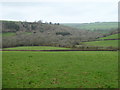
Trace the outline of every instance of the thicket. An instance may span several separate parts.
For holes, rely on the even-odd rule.
[[[3,21],[2,24],[3,27],[1,28],[6,29],[11,29],[17,31],[20,29],[19,24],[18,26],[15,22],[9,21],[10,22],[6,21]]]

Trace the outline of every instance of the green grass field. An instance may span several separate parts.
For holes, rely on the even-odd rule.
[[[21,51],[3,51],[3,57],[2,55],[3,61],[2,59],[3,65],[3,85],[2,83],[3,88],[117,88],[118,86],[118,81],[117,83],[118,77],[118,52],[106,51],[89,51],[61,52],[33,52],[25,51],[27,52]]]
[[[106,33],[111,29],[117,29],[118,27],[118,23],[116,22],[97,22],[95,23],[63,23],[63,25],[72,27],[85,30],[104,30],[102,31]]]
[[[9,48],[5,48],[3,49],[12,50],[51,50],[64,49],[71,49],[69,48],[56,47],[44,46],[24,46],[22,47],[17,47]]]
[[[6,33],[0,33],[0,36],[7,37],[11,36],[15,36],[17,34],[13,32],[8,32]],[[31,34],[31,32],[24,32],[24,34]]]
[[[118,43],[120,40],[106,40],[102,41],[94,41],[82,43],[89,46],[97,46],[108,47],[112,46],[113,47],[118,47]],[[106,37],[100,38],[98,39],[118,39],[118,35],[120,35],[120,34],[114,34]]]
[[[108,47],[112,47],[110,46],[114,47],[118,47],[118,41],[120,40],[105,40],[103,41],[96,41],[86,42],[83,44],[90,46],[97,46]]]
[[[120,34],[114,34],[106,37],[100,38],[98,39],[118,39],[120,37],[118,37]]]
[[[17,35],[16,34],[12,32],[7,32],[9,33],[0,33],[0,36],[6,37],[11,36]]]

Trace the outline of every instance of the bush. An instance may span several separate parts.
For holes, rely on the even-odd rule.
[[[56,35],[64,35],[62,36],[68,35],[72,35],[68,32],[56,32]]]

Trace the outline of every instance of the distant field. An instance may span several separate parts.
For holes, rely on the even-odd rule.
[[[118,47],[118,43],[120,40],[106,40],[102,41],[96,41],[86,42],[83,44],[93,46],[97,46],[110,47],[110,46],[114,47]],[[100,38],[98,39],[118,39],[118,35],[120,35],[120,34],[114,34],[106,37]]]
[[[63,23],[63,25],[73,27],[79,29],[85,30],[89,30],[96,31],[96,30],[99,31],[103,33],[108,33],[110,29],[111,30],[119,28],[118,27],[118,23],[116,22],[98,22],[94,23]]]
[[[1,65],[3,65],[2,70],[3,68],[3,85],[2,83],[3,88],[117,88],[118,86],[118,52],[98,51],[88,51],[68,52],[33,52],[7,51],[3,51],[3,57],[2,55],[3,61],[2,59],[3,64]]]
[[[96,41],[86,42],[83,44],[91,46],[97,46],[110,47],[110,46],[114,47],[118,47],[118,41],[120,40],[105,40],[103,41]]]
[[[4,36],[2,37],[8,36],[12,36],[16,35],[16,33],[10,32],[6,33],[0,33],[0,36]]]
[[[5,48],[3,49],[12,50],[50,50],[63,49],[69,49],[71,48],[66,48],[56,47],[44,46],[24,46],[22,47],[15,47],[9,48]]]
[[[6,37],[11,36],[15,36],[17,34],[13,32],[8,32],[6,33],[0,33],[0,36]],[[31,32],[26,32],[23,34],[31,34]]]
[[[119,37],[117,36],[120,36],[120,34],[115,34],[105,37],[99,39],[118,39]]]

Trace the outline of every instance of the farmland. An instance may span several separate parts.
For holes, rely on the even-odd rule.
[[[99,41],[94,41],[82,43],[88,46],[96,46],[109,47],[118,47],[118,43],[120,40],[109,40],[112,39],[118,39],[119,37],[118,38],[119,34],[112,34],[114,35],[110,35],[106,37],[98,38],[101,39],[100,41],[98,40]],[[102,40],[102,39],[103,39],[104,40]],[[106,39],[107,39],[107,40],[106,41]]]
[[[16,33],[14,32],[9,32],[5,33],[0,33],[0,37],[1,36],[5,37],[16,36]],[[25,32],[22,34],[32,34],[29,32]]]
[[[105,33],[109,33],[110,31],[118,28],[118,23],[116,22],[97,22],[93,23],[62,23],[63,25],[71,27],[78,28],[76,29],[88,30],[96,32]]]
[[[2,84],[3,88],[117,88],[118,86],[118,40],[118,36],[116,27],[116,23],[96,23],[90,24],[85,27],[90,29],[88,30],[84,28],[82,29],[73,28],[61,25],[62,24],[44,23],[42,21],[32,22],[24,22],[4,21],[3,23],[2,48],[3,46],[2,57],[2,75],[3,73]],[[86,51],[70,51],[72,50],[88,50]],[[95,32],[99,30],[101,32]],[[106,51],[109,49],[112,51]],[[93,51],[87,51],[89,50],[95,50]],[[103,49],[105,51],[99,51]]]
[[[97,46],[110,47],[118,47],[118,41],[120,40],[106,40],[102,41],[98,41],[86,42],[83,44],[90,46]]]
[[[54,50],[59,49],[57,50],[62,49],[71,49],[69,48],[56,47],[44,46],[24,46],[22,47],[17,47],[9,48],[5,48],[3,49],[10,50]]]
[[[7,33],[0,33],[0,36],[6,37],[10,36],[14,36],[16,34],[12,32],[11,33],[9,32]]]
[[[65,52],[31,52],[25,51],[27,52],[21,51],[3,51],[3,88],[92,88],[117,88],[118,86],[117,79],[118,81],[118,52],[98,51],[91,51]]]
[[[115,34],[105,37],[99,39],[118,39],[120,37],[118,37],[120,34]]]

